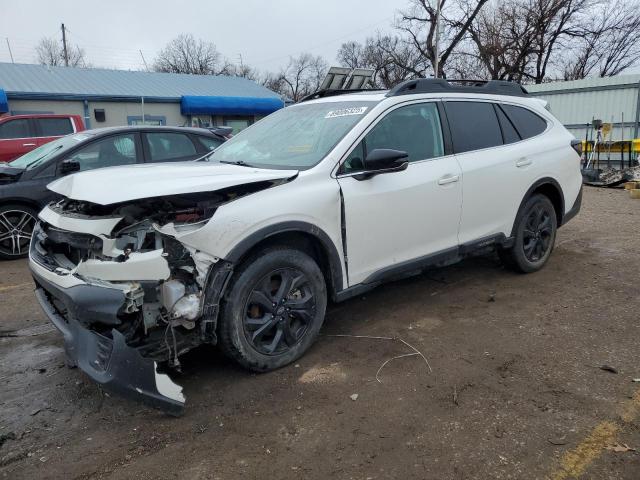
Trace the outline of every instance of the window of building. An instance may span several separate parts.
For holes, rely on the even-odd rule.
[[[197,153],[196,149],[192,141],[186,134],[166,132],[145,133],[146,140],[149,150],[151,162],[158,162],[190,157],[195,157]]]
[[[223,117],[223,125],[228,126],[233,128],[232,134],[234,135],[238,133],[249,126],[253,123],[253,117]]]
[[[141,125],[158,126],[162,126],[166,125],[166,116],[153,116],[145,115],[144,123],[142,117],[143,116],[128,116],[127,121],[128,125],[134,126]]]
[[[28,119],[13,119],[0,124],[0,139],[6,139],[27,138],[31,137]]]
[[[36,118],[35,121],[39,131],[39,136],[46,137],[63,136],[74,132],[70,118]]]
[[[493,105],[485,102],[457,101],[450,101],[445,103],[446,111],[450,126],[455,153],[460,153],[497,146],[503,144],[500,126]]]

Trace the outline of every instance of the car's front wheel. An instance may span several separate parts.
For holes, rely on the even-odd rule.
[[[288,248],[271,248],[245,261],[236,272],[228,288],[226,297],[222,307],[219,326],[219,342],[224,353],[246,368],[262,372],[279,368],[296,360],[309,348],[317,337],[325,316],[327,297],[326,286],[322,272],[314,260],[303,252]]]
[[[545,264],[550,256],[554,246],[557,227],[557,219],[554,206],[546,195],[536,194],[527,200],[517,215],[514,233],[514,243],[509,249],[498,249],[499,255],[505,266],[522,273],[530,273],[540,270]]]
[[[0,259],[5,260],[16,259],[26,257],[28,253],[30,241],[37,220],[37,212],[31,208],[21,205],[4,205],[0,207]]]

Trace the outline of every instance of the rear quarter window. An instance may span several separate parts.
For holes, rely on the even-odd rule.
[[[547,122],[540,116],[525,108],[506,104],[502,104],[501,107],[509,118],[517,130],[523,140],[529,138],[539,135],[547,129]]]

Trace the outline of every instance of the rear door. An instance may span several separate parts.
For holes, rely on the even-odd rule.
[[[0,123],[0,162],[7,162],[13,160],[35,148],[37,144],[34,138],[34,128],[29,118],[15,118],[6,120]]]
[[[190,135],[185,132],[159,131],[153,132],[150,131],[142,133],[145,152],[145,160],[147,163],[168,162],[185,161],[194,160],[204,155],[204,147],[195,144]]]
[[[487,101],[473,100],[445,101],[446,110],[450,125],[454,150],[461,167],[464,183],[462,216],[460,224],[459,239],[462,245],[490,238],[501,233],[510,235],[516,212],[524,194],[536,178],[535,151],[541,147],[535,142],[527,141],[500,104]],[[544,125],[533,128],[542,131],[547,127],[545,121],[540,119]]]
[[[436,101],[400,105],[390,111],[369,128],[364,137],[347,156],[338,173],[338,180],[343,194],[349,276],[349,285],[373,282],[381,275],[413,266],[434,254],[457,250],[457,236],[461,210],[462,192],[460,168],[456,159],[448,150],[441,122],[441,112]],[[386,148],[408,152],[409,167],[404,171],[382,174],[363,179],[357,174],[364,169],[363,159],[373,150]]]
[[[74,133],[75,130],[71,118],[67,117],[35,117],[33,121],[36,131],[36,138],[34,138],[38,147],[42,145],[62,136]]]

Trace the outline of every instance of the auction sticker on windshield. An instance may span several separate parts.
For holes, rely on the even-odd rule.
[[[333,118],[347,116],[356,115],[360,115],[364,114],[368,107],[353,107],[351,108],[345,108],[328,112],[325,116],[325,118]]]

